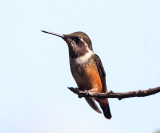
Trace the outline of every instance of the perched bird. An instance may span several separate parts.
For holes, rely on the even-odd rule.
[[[55,35],[62,38],[68,45],[69,51],[69,55],[71,72],[78,86],[79,90],[91,92],[102,93],[107,93],[106,79],[106,75],[101,61],[98,55],[97,55],[93,52],[92,43],[88,35],[83,32],[75,32],[71,34],[65,34],[61,35],[56,33],[46,32],[48,31],[42,31],[42,32],[50,34]],[[95,102],[95,99],[99,104],[100,106],[103,111],[104,116],[108,119],[111,119],[112,116],[111,113],[108,100],[107,98],[103,99],[95,98],[91,98],[85,97],[85,98],[88,103],[93,109],[99,113],[101,113],[100,109],[98,107]]]

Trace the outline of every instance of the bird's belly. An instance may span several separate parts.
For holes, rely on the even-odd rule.
[[[86,63],[88,64],[78,65],[72,65],[71,63],[71,71],[74,78],[79,88],[80,89],[84,91],[85,90],[91,90],[91,89],[97,92],[101,92],[102,88],[102,85],[98,70],[96,64],[90,63]]]

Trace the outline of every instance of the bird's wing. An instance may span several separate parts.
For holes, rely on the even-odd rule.
[[[98,70],[101,80],[102,84],[102,91],[103,93],[107,93],[107,89],[106,80],[106,74],[103,67],[101,60],[98,55],[95,54],[95,59]]]

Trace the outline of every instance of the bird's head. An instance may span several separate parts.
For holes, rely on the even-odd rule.
[[[92,43],[90,39],[87,34],[86,34],[83,32],[76,32],[69,34],[65,34],[61,35],[56,33],[46,32],[48,31],[42,31],[42,32],[54,35],[62,38],[68,45],[70,57],[75,58],[82,56],[87,53],[87,52],[91,50],[92,51],[93,51],[92,47]]]

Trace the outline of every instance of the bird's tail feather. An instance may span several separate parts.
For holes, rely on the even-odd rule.
[[[85,97],[85,99],[87,102],[96,112],[101,113],[102,113],[95,102],[93,98],[91,98]]]
[[[106,99],[99,101],[99,103],[101,107],[101,108],[103,111],[104,116],[108,119],[111,119],[112,117],[109,104],[107,97]]]

